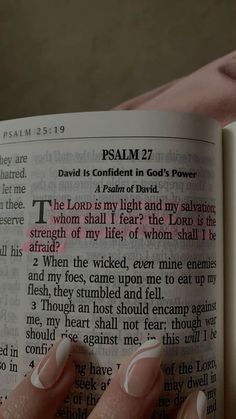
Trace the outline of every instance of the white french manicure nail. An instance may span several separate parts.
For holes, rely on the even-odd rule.
[[[126,393],[135,397],[142,397],[148,394],[151,390],[160,371],[160,366],[161,344],[156,339],[152,339],[147,341],[141,345],[139,349],[132,355],[127,367],[122,370],[121,377],[121,386]]]
[[[177,419],[204,419],[206,418],[207,408],[207,400],[204,392],[202,391],[195,391],[189,395],[182,405],[178,414]]]
[[[36,387],[42,389],[46,389],[50,388],[57,382],[60,377],[62,373],[69,356],[71,352],[71,341],[67,338],[56,343],[45,356],[40,363],[33,372],[31,376],[31,383]]]

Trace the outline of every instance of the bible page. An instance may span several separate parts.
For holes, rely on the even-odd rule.
[[[79,114],[64,114],[20,119],[0,123],[0,269],[1,309],[0,326],[1,397],[3,401],[7,392],[24,373],[35,366],[58,337],[69,337],[74,345],[73,355],[76,365],[76,381],[71,393],[58,413],[59,418],[86,418],[118,368],[122,358],[138,348],[144,341],[157,338],[163,345],[163,370],[166,378],[163,393],[157,405],[155,418],[169,418],[189,393],[197,389],[204,390],[208,401],[207,418],[221,418],[223,403],[223,275],[221,130],[216,121],[186,114],[139,111],[117,111]]]

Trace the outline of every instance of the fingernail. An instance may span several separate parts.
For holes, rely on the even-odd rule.
[[[153,387],[153,386],[160,371],[161,353],[161,345],[156,339],[152,339],[147,341],[141,345],[141,347],[136,351],[128,362],[128,364],[121,368],[121,386],[126,393],[135,397],[143,397],[149,393]]]
[[[71,352],[71,344],[70,339],[66,338],[61,340],[53,346],[33,372],[31,376],[31,383],[36,387],[42,389],[46,389],[50,388],[57,382],[60,377],[62,373],[69,356]]]
[[[207,400],[205,395],[203,391],[195,391],[189,395],[183,404],[181,408],[177,417],[177,419],[189,419],[191,416],[191,419],[204,419],[206,418],[207,408]]]
[[[236,80],[236,61],[234,58],[234,60],[227,62],[219,67],[220,71],[225,74],[229,77],[235,80]]]

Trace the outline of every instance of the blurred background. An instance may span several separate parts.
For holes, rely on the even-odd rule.
[[[108,110],[123,101],[193,71],[212,60],[235,49],[236,41],[236,28],[235,24],[236,8],[236,0],[71,0],[0,0],[0,120],[26,116],[53,113],[98,110]]]

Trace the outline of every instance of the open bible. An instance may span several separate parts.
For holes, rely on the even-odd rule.
[[[76,364],[76,383],[58,414],[61,418],[86,418],[109,383],[122,358],[148,339],[157,338],[163,345],[163,369],[165,376],[164,390],[153,417],[169,418],[189,393],[196,389],[204,390],[208,401],[207,418],[231,417],[234,410],[235,372],[234,338],[235,302],[234,288],[235,232],[235,139],[236,125],[232,124],[222,130],[216,121],[188,114],[141,111],[118,111],[44,116],[0,122],[0,392],[1,402],[26,372],[33,368],[58,337],[69,337],[74,345],[73,357]],[[224,343],[227,362],[224,363]],[[227,302],[224,311],[224,293]]]

